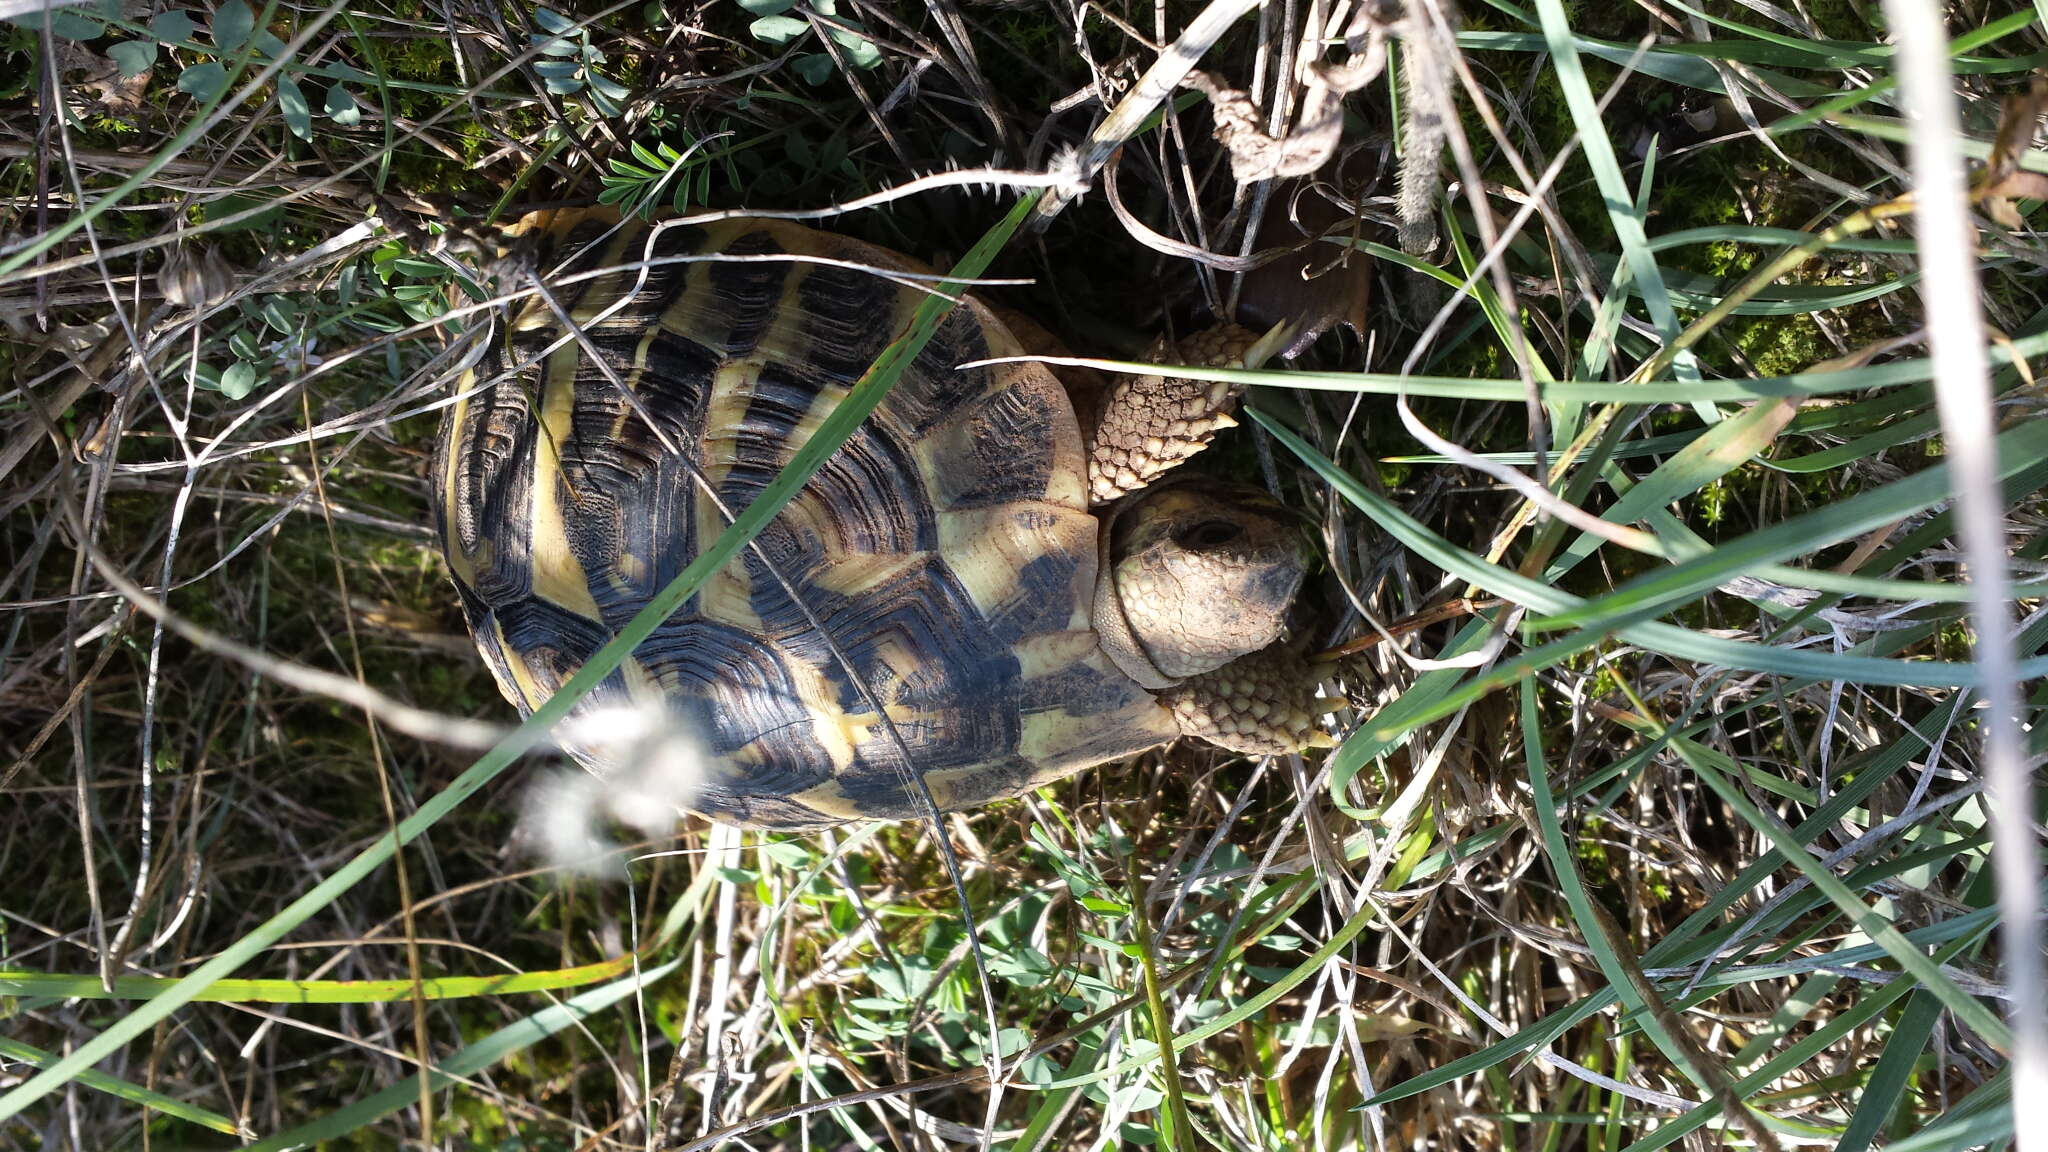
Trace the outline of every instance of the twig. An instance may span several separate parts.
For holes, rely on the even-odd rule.
[[[1142,123],[1166,101],[1213,44],[1239,19],[1261,5],[1264,0],[1213,0],[1154,62],[1112,112],[1092,131],[1086,144],[1063,164],[1056,164],[1059,180],[1038,206],[1029,225],[1034,230],[1043,228],[1078,194],[1124,142],[1137,133]]]

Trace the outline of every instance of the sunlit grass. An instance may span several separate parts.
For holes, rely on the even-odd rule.
[[[2009,1139],[2008,1031],[1990,846],[2005,831],[1983,793],[1968,582],[1927,347],[1892,52],[1849,7],[1671,9],[1474,5],[1456,39],[1472,78],[1429,252],[1395,248],[1391,73],[1355,93],[1328,192],[1356,199],[1309,262],[1373,258],[1369,341],[1326,335],[1297,366],[1249,374],[1246,428],[1209,455],[1300,508],[1322,551],[1308,641],[1333,644],[1465,594],[1502,602],[1331,667],[1335,752],[1253,764],[1177,747],[981,812],[793,838],[708,828],[624,851],[625,884],[547,868],[516,833],[523,757],[572,694],[517,729],[473,654],[422,527],[432,430],[504,280],[491,227],[548,202],[823,208],[953,167],[1044,172],[1156,54],[1090,9],[1083,62],[1066,10],[797,5],[302,10],[230,0],[209,10],[63,9],[40,28],[0,24],[1,81],[0,402],[0,782],[5,788],[0,1141],[27,1147],[398,1145],[556,1148],[909,1146],[926,1137],[1007,1148],[1661,1147],[1707,1136],[1733,1146],[1966,1147]],[[941,189],[829,222],[961,274],[1036,277],[999,297],[1056,328],[1075,354],[1114,364],[1226,297],[1231,278],[1121,227],[1099,181],[1041,234],[1018,232],[1037,193]],[[2048,346],[2025,183],[1976,221],[2023,698],[2038,703],[2048,448],[2032,366]],[[1260,194],[1233,186],[1199,98],[1137,125],[1117,163],[1123,208],[1183,245],[1235,256]],[[2043,61],[2032,11],[1951,27],[1966,154],[2006,172],[2044,172],[2028,105],[2001,105]],[[764,497],[571,685],[590,685],[742,545],[894,379],[896,351]],[[1202,64],[1234,85],[1283,76],[1278,7],[1236,24]],[[505,724],[483,758],[420,734],[435,716]],[[1132,31],[1172,39],[1196,11],[1117,10]],[[166,631],[122,597],[168,605]]]

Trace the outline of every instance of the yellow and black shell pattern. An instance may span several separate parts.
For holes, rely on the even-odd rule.
[[[1014,336],[978,301],[956,306],[878,408],[764,532],[677,611],[577,709],[587,716],[612,708],[652,709],[705,753],[704,781],[687,806],[723,822],[792,829],[919,814],[908,773],[919,773],[941,809],[969,808],[1162,743],[1176,734],[1168,712],[1103,656],[1090,625],[1099,525],[1088,510],[1083,442],[1068,395],[1041,365],[954,366],[1020,352]],[[545,300],[528,303],[472,371],[443,425],[434,481],[437,530],[475,640],[505,696],[525,714],[539,706],[770,483],[892,340],[906,332],[923,292],[863,268],[925,272],[894,252],[783,222],[732,219],[703,226],[652,228],[590,213],[536,224],[538,264],[580,337]],[[568,750],[601,777],[621,769],[626,746],[581,739]]]

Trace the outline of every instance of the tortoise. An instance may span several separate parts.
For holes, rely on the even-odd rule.
[[[1248,754],[1327,743],[1314,726],[1314,686],[1280,637],[1307,564],[1300,536],[1279,504],[1252,490],[1163,476],[1231,424],[1232,387],[1168,376],[1133,376],[1074,394],[1038,362],[957,365],[1023,354],[1014,324],[971,296],[952,309],[879,406],[742,556],[714,575],[577,708],[581,712],[654,701],[701,743],[711,765],[689,807],[720,822],[792,830],[922,814],[914,770],[940,809],[975,807],[1191,735]],[[471,370],[440,431],[433,486],[436,531],[477,645],[507,700],[529,715],[761,492],[894,337],[926,294],[899,274],[929,275],[916,260],[859,241],[768,218],[652,227],[590,209],[536,215],[517,229],[562,286],[524,306]],[[1225,326],[1157,351],[1153,359],[1236,364],[1253,337]],[[616,741],[567,741],[567,751],[601,777],[624,768]]]

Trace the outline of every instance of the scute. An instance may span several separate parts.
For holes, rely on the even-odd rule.
[[[1171,716],[1103,657],[1087,624],[1095,577],[1097,521],[1088,513],[1081,436],[1065,392],[1044,368],[1024,364],[955,369],[961,361],[1016,353],[1015,339],[978,302],[957,306],[877,410],[758,539],[646,640],[578,713],[629,703],[660,709],[710,753],[708,784],[690,806],[717,819],[780,828],[918,815],[910,773],[921,773],[942,808],[963,807],[1006,796],[1172,737]],[[444,423],[434,488],[438,529],[471,627],[507,698],[530,713],[717,535],[784,467],[909,319],[923,294],[833,260],[919,273],[923,268],[878,248],[776,221],[734,220],[692,229],[626,226],[607,237],[604,217],[570,215],[541,231],[539,268],[554,273],[555,297],[588,337],[576,341],[545,302],[528,305],[483,360]],[[617,751],[588,746],[570,750],[601,775]],[[625,396],[596,361],[600,356],[632,393]]]

